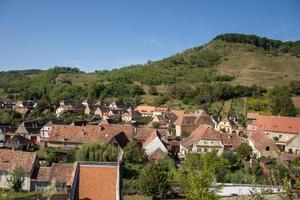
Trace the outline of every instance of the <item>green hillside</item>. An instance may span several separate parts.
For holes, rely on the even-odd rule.
[[[157,105],[166,104],[176,107],[190,108],[214,101],[231,99],[231,98],[248,96],[255,92],[260,92],[275,85],[287,85],[292,81],[300,81],[300,42],[283,42],[251,35],[235,34],[224,34],[217,37],[205,45],[185,50],[185,51],[161,60],[141,65],[135,65],[109,71],[104,70],[91,73],[85,73],[76,68],[58,67],[43,71],[35,70],[0,72],[0,96],[5,97],[23,99],[39,99],[46,95],[53,102],[66,98],[70,98],[76,101],[80,101],[86,98],[98,99],[111,98],[122,98],[129,99],[135,103],[147,103]]]

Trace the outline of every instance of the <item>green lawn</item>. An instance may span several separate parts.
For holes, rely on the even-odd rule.
[[[31,197],[39,196],[43,193],[34,191],[30,192],[26,192],[24,191],[20,192],[8,191],[6,192],[2,193],[1,197],[6,197],[8,199],[22,198]]]

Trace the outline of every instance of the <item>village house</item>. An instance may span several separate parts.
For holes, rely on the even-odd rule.
[[[110,110],[126,110],[127,108],[127,106],[125,102],[121,100],[116,100],[114,101],[110,104],[109,104],[108,108],[109,106]]]
[[[174,125],[175,128],[175,124],[174,124],[177,119],[178,118],[176,114],[172,112],[166,112],[161,115],[156,115],[154,116],[152,122],[148,125],[153,126],[153,123],[159,123],[161,129],[162,128],[170,128],[170,126]]]
[[[241,145],[243,141],[241,140],[240,136],[236,133],[221,133],[221,137],[222,143],[224,147],[224,150],[229,150],[229,151],[238,149]]]
[[[219,131],[215,131],[213,127],[209,125],[200,125],[199,127],[194,130],[191,134],[191,135],[186,138],[183,139],[180,143],[180,150],[179,157],[183,158],[187,153],[205,153],[213,151],[216,151],[219,156],[224,151],[224,147],[222,143],[221,133]]]
[[[85,109],[85,106],[83,104],[79,103],[75,104],[77,103],[73,103],[65,102],[63,103],[61,102],[59,107],[56,110],[56,116],[58,117],[65,113],[71,113],[80,115],[80,114],[84,113]]]
[[[251,112],[247,113],[247,124],[250,124],[254,121],[259,117],[259,113],[257,112]]]
[[[163,113],[171,111],[168,109],[170,108],[164,107],[149,106],[143,105],[139,105],[135,110],[140,112],[143,118],[144,117],[153,117],[158,115],[162,115]]]
[[[45,141],[46,140],[49,138],[49,135],[51,131],[53,126],[56,125],[67,125],[64,122],[60,121],[50,121],[42,127],[39,132],[40,132],[40,137],[38,138],[38,142],[41,142],[41,140]]]
[[[203,124],[214,125],[214,124],[210,116],[203,110],[198,110],[193,114],[188,114],[182,115],[175,121],[176,129],[176,136],[179,137],[183,138],[187,137],[198,127]]]
[[[224,133],[233,133],[231,132],[235,129],[237,129],[237,127],[233,120],[229,120],[228,117],[224,117],[218,124],[217,123],[216,130]]]
[[[16,135],[20,135],[27,138],[28,139],[35,143],[39,141],[40,139],[39,140],[40,135],[39,132],[43,125],[41,124],[37,121],[25,121],[20,124],[17,129],[14,133],[8,132],[6,133],[5,137],[5,141],[9,141],[12,137],[12,136]]]
[[[9,180],[8,182],[9,171],[15,167],[19,168],[23,171],[23,175],[24,181],[22,186],[22,190],[29,191],[30,191],[31,187],[31,180],[34,174],[35,174],[38,167],[38,162],[36,153],[30,152],[19,151],[15,151],[4,149],[0,149],[0,188],[7,189],[11,188],[10,187]]]
[[[106,125],[89,125],[83,126],[61,125],[54,125],[52,128],[48,139],[44,141],[46,146],[69,148],[76,147],[88,142],[98,141],[101,142],[113,144],[115,146],[123,153],[123,149],[132,137],[132,126],[128,125],[112,125],[108,124]]]
[[[139,121],[140,120],[142,116],[140,112],[136,110],[132,110],[131,108],[128,108],[127,111],[125,111],[122,115],[122,121],[127,122],[135,121]]]
[[[296,134],[293,138],[288,141],[287,142],[285,147],[286,151],[286,152],[293,153],[297,155],[300,155],[300,134]]]
[[[257,119],[247,126],[247,131],[251,133],[251,132],[255,132],[256,130],[260,130],[267,136],[271,139],[274,140],[279,150],[288,152],[289,150],[290,149],[286,148],[288,142],[292,140],[296,135],[300,134],[300,118],[293,117],[273,116],[264,116],[260,115]]]
[[[159,130],[155,130],[150,133],[150,134],[143,143],[143,145],[142,146],[145,151],[146,154],[149,155],[150,155],[155,151],[159,149],[165,153],[168,154],[168,150],[165,145],[161,139],[161,137],[162,137],[158,131]]]
[[[51,184],[51,182],[54,182],[55,186],[57,192],[65,194],[70,198],[71,196],[72,190],[72,186],[74,177],[77,164],[76,163],[72,164],[54,163],[49,167],[39,167],[36,177],[34,177],[31,181],[31,190],[34,191],[44,192],[48,191],[49,187]]]
[[[20,135],[13,135],[11,139],[5,145],[6,148],[14,150],[31,151],[35,151],[33,150],[37,149],[37,145],[32,141]]]
[[[264,157],[271,158],[275,158],[275,159],[279,158],[279,151],[274,141],[265,135],[262,131],[258,130],[256,131],[251,133],[248,138],[248,142],[251,147],[252,147],[254,155],[258,158]]]

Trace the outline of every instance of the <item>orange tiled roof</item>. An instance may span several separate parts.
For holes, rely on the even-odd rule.
[[[169,109],[166,107],[159,107],[153,106],[139,105],[141,106],[137,106],[137,108],[135,110],[139,111],[141,113],[151,113],[157,111],[161,112],[165,112]]]
[[[121,125],[107,124],[103,124],[99,126],[97,125],[76,126],[64,125],[54,125],[51,131],[48,141],[51,142],[60,142],[75,143],[79,144],[88,142],[93,141],[109,142],[113,137],[122,132],[124,132],[128,139],[131,139],[132,131],[132,126],[130,125]]]
[[[36,153],[31,152],[17,151],[2,149],[0,149],[0,171],[4,171],[5,172],[9,171],[12,167],[16,166],[21,168],[25,173],[29,173],[31,172],[36,161],[36,157],[37,157]]]
[[[213,130],[213,128],[211,126],[207,125],[201,125],[193,131],[190,136],[184,139],[180,142],[180,144],[186,147],[188,147],[192,146],[192,145],[200,140],[217,140],[221,141],[221,137],[220,132]]]
[[[152,133],[153,133],[156,129],[161,137],[166,137],[167,135],[167,130],[165,129],[157,129],[146,127],[138,127],[140,128],[136,128],[136,135],[135,133],[134,139],[138,141],[143,142],[148,138],[149,138]]]
[[[119,170],[117,165],[101,165],[93,164],[87,165],[83,164],[79,164],[79,168],[78,191],[78,199],[90,199],[97,200],[95,199],[108,200],[115,200],[118,195],[119,197],[119,174],[118,170]]]
[[[292,117],[272,116],[259,116],[256,121],[255,121],[251,124],[264,131],[280,132],[291,133],[300,133],[300,118]]]

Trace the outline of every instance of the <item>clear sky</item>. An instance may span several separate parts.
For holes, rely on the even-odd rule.
[[[115,68],[138,63],[144,63],[148,60],[157,60],[182,51],[187,48],[201,45],[208,42],[218,34],[232,32],[254,34],[280,40],[300,40],[300,1],[296,0],[207,0],[121,0],[94,1],[90,0],[83,1],[65,0],[0,0],[0,71],[4,70],[38,68],[45,69],[56,65],[78,67],[83,70],[90,71]]]

